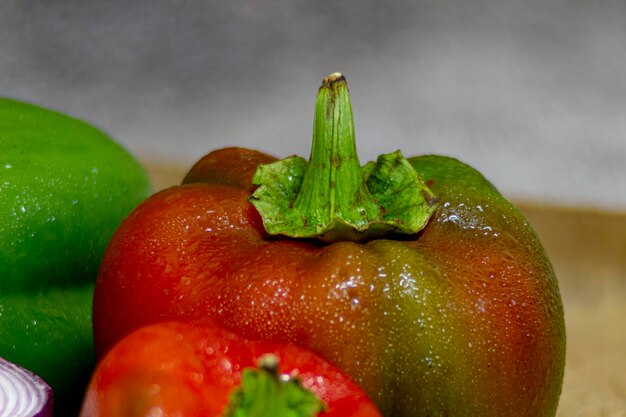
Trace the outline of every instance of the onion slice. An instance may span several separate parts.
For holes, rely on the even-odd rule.
[[[53,413],[53,394],[51,389],[44,380],[32,372],[2,358],[0,358],[0,417],[52,417]]]

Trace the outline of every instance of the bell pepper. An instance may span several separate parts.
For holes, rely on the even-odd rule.
[[[80,396],[95,363],[91,322],[93,288],[102,254],[114,230],[131,210],[151,193],[149,181],[142,167],[128,152],[104,133],[86,123],[47,109],[9,99],[0,99],[0,355],[42,376],[54,390],[58,415],[75,415],[80,404]]]
[[[375,406],[362,390],[342,372],[309,350],[292,345],[270,341],[252,341],[220,328],[211,323],[163,322],[140,328],[123,338],[99,363],[89,384],[80,417],[137,417],[151,415],[190,417],[322,417],[381,417]]]
[[[508,417],[513,416],[553,417],[556,412],[564,371],[565,339],[563,311],[556,277],[540,241],[525,218],[479,172],[454,158],[432,155],[405,158],[399,150],[361,167],[356,152],[352,112],[345,78],[338,73],[326,77],[317,96],[310,161],[295,156],[280,161],[260,152],[233,147],[212,152],[193,165],[183,184],[156,193],[135,209],[115,233],[105,253],[94,294],[94,334],[97,354],[103,356],[117,340],[139,327],[166,319],[187,321],[205,318],[249,338],[295,343],[308,347],[349,374],[371,396],[384,416]]]

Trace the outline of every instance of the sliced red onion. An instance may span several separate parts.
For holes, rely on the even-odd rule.
[[[53,395],[51,389],[44,380],[32,372],[4,359],[0,358],[0,417],[52,417],[53,413]]]

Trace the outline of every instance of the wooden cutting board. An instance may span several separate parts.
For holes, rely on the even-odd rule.
[[[564,304],[568,342],[564,384],[557,417],[626,417],[626,213],[599,212],[574,208],[555,207],[517,202],[518,206],[526,216],[542,241],[556,271]],[[144,161],[156,190],[179,184],[188,167]]]

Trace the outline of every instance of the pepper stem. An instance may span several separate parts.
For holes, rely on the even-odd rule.
[[[361,168],[356,149],[352,110],[345,77],[338,73],[333,73],[324,79],[317,96],[315,112],[312,149],[309,162],[299,157],[291,157],[271,164],[259,166],[253,179],[254,184],[259,186],[250,198],[262,217],[265,229],[270,234],[279,234],[299,238],[316,238],[329,242],[344,240],[359,241],[378,237],[390,232],[413,234],[422,229],[436,208],[436,199],[421,180],[417,173],[399,151],[379,156],[376,163],[369,163]]]
[[[247,368],[243,370],[241,385],[233,393],[226,411],[223,417],[314,417],[325,410],[325,405],[310,391],[303,387],[298,379],[291,378],[283,379],[278,370],[278,359],[275,355],[269,354],[260,358],[257,369]]]

